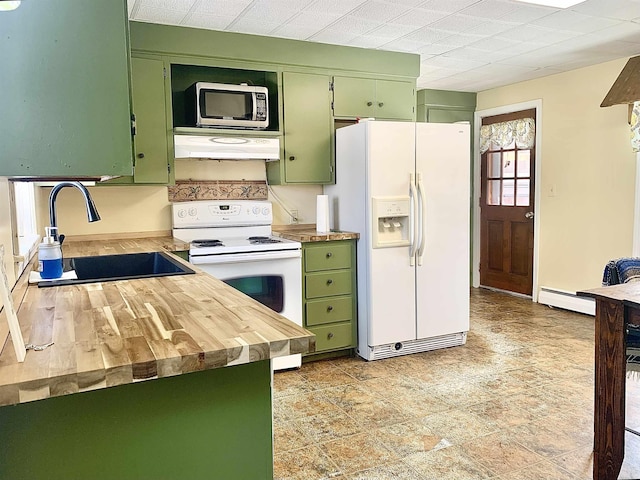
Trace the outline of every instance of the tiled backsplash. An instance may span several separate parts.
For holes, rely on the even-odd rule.
[[[176,181],[175,186],[168,186],[168,201],[173,202],[200,200],[236,200],[240,199],[247,200],[266,200],[268,191],[266,181],[249,181],[239,180],[237,181]]]

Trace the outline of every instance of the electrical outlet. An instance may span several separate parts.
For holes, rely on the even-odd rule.
[[[299,219],[298,210],[290,210],[291,215],[290,216],[290,224],[297,224],[299,223]]]

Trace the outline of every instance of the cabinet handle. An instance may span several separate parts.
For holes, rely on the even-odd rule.
[[[328,339],[332,339],[334,336],[334,334],[330,332],[331,333],[328,333],[327,337]]]
[[[138,158],[143,159],[145,157],[144,153],[138,153],[137,156]]]
[[[368,103],[367,101],[367,106],[372,106],[373,104],[373,102],[369,101]]]
[[[333,280],[332,279],[328,279],[326,283],[327,285],[331,285],[333,282]]]
[[[295,160],[295,156],[290,156],[289,159],[290,161],[294,161]]]
[[[379,107],[383,107],[384,103],[383,102],[379,102],[378,105]]]
[[[327,311],[330,312],[333,310],[333,306],[329,305],[327,308]]]
[[[332,256],[332,252],[328,252],[326,255],[327,258],[331,258]]]

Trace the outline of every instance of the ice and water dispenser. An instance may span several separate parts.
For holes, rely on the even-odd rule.
[[[381,248],[388,247],[405,246],[410,244],[410,200],[409,196],[400,196],[396,197],[372,197],[372,243],[373,248]]]

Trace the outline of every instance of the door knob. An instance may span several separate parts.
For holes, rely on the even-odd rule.
[[[525,218],[530,219],[532,219],[534,216],[534,212],[528,212],[525,214]]]
[[[326,282],[327,285],[329,285],[333,284],[333,280],[332,279],[328,279]]]
[[[373,104],[373,102],[369,101],[368,103],[367,101],[367,106],[372,106]]]

